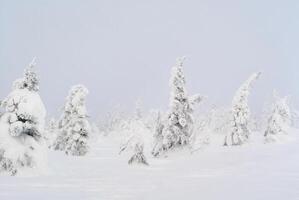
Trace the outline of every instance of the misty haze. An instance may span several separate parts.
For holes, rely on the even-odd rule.
[[[9,0],[0,0],[0,200],[50,199],[60,200],[138,200],[198,199],[211,200],[226,199],[231,200],[248,199],[294,200],[299,199],[299,114],[297,110],[299,106],[299,38],[299,2],[292,0],[280,1],[236,0],[138,1],[92,0],[88,1],[72,0],[29,0],[25,1]]]

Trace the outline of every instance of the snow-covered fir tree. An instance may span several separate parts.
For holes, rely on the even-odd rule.
[[[250,114],[250,110],[248,104],[248,99],[253,83],[258,79],[261,74],[260,72],[256,73],[255,73],[249,77],[249,79],[245,81],[237,91],[233,99],[231,113],[231,129],[228,133],[228,135],[226,135],[224,144],[225,146],[230,145],[241,145],[247,142],[249,138],[250,134],[249,126]]]
[[[0,124],[0,172],[5,172],[14,175],[20,171],[21,169],[26,167],[35,168],[35,170],[43,170],[46,163],[46,159],[44,140],[43,141],[45,119],[46,115],[46,110],[42,101],[38,93],[39,89],[39,83],[37,75],[34,70],[35,60],[33,60],[29,67],[25,69],[24,77],[16,80],[13,85],[13,91],[1,102],[1,106],[6,110],[1,117]]]
[[[191,137],[193,133],[193,115],[194,106],[203,99],[198,95],[188,96],[185,85],[186,83],[185,77],[183,71],[183,63],[185,58],[178,58],[176,65],[172,69],[172,75],[170,81],[171,92],[169,109],[165,123],[161,135],[156,135],[156,144],[162,144],[160,145],[155,145],[155,149],[153,151],[153,155],[157,156],[164,152],[179,146],[184,146],[189,145]],[[159,141],[161,137],[162,141]]]
[[[264,136],[265,136],[265,141],[268,142],[273,142],[277,141],[279,137],[287,134],[290,128],[291,124],[291,111],[289,106],[288,97],[280,98],[275,92],[274,94],[275,102],[273,103],[270,116],[268,117],[267,126]]]
[[[58,123],[58,136],[53,146],[55,150],[59,150],[64,151],[67,155],[81,156],[85,155],[88,151],[89,147],[88,141],[91,131],[91,126],[88,120],[88,117],[86,109],[86,98],[88,91],[86,87],[82,85],[77,85],[72,87],[67,98],[63,109],[63,113]]]

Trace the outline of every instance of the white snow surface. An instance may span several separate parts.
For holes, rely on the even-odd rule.
[[[75,157],[67,156],[61,152],[49,152],[49,174],[43,176],[21,177],[0,176],[0,200],[32,200],[36,199],[51,200],[144,200],[179,200],[183,199],[190,200],[216,200],[220,199],[239,200],[280,200],[284,199],[293,200],[299,199],[299,130],[292,130],[292,134],[279,143],[263,144],[262,133],[252,133],[251,142],[243,146],[231,147],[222,147],[223,136],[214,134],[210,145],[192,154],[186,151],[178,151],[165,158],[154,158],[146,154],[150,166],[127,165],[128,158],[124,155],[118,155],[120,139],[114,136],[99,137],[97,142],[93,143],[91,153],[84,157]]]

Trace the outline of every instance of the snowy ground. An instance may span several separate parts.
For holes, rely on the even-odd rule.
[[[128,200],[141,200],[180,199],[196,200],[200,199],[207,200],[213,199],[250,200],[286,199],[291,200],[299,199],[299,137],[294,132],[294,139],[285,143],[265,145],[256,143],[242,147],[227,147],[209,148],[199,151],[192,155],[188,154],[180,155],[162,159],[149,159],[150,167],[134,166],[128,166],[126,156],[118,156],[118,145],[111,138],[102,139],[97,143],[93,153],[85,158],[77,158],[67,157],[58,152],[50,152],[49,158],[50,174],[42,177],[0,177],[0,200],[31,200],[35,199],[52,200],[109,200],[113,199]]]

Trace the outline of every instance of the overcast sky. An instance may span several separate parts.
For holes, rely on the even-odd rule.
[[[200,93],[208,96],[207,101],[220,105],[230,105],[233,94],[242,82],[253,72],[260,70],[264,73],[253,89],[250,100],[255,111],[259,111],[274,89],[283,95],[292,95],[295,102],[299,100],[299,0],[182,0],[118,1],[110,0],[0,0],[0,100],[10,92],[12,82],[17,78],[22,76],[23,70],[33,57],[37,57],[37,69],[41,78],[41,94],[50,115],[56,115],[63,104],[68,91],[71,86],[78,83],[86,85],[90,91],[88,98],[88,109],[93,118],[105,113],[115,105],[119,104],[133,110],[135,99],[142,98],[145,108],[154,108],[167,109],[169,93],[168,85],[171,68],[178,56],[187,55],[185,70],[189,93]]]

